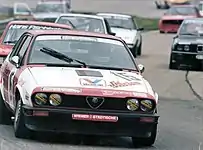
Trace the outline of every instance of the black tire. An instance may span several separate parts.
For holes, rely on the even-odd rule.
[[[29,138],[31,133],[29,129],[27,128],[26,128],[24,120],[24,116],[22,108],[22,104],[23,104],[21,100],[18,100],[16,106],[15,113],[14,128],[15,137],[20,138]]]
[[[157,132],[157,125],[155,125],[152,130],[151,132],[151,136],[146,138],[138,138],[132,137],[132,142],[134,146],[134,147],[141,146],[151,146],[155,143]]]
[[[177,69],[177,65],[174,63],[170,62],[169,65],[169,69]]]
[[[137,49],[137,55],[140,56],[141,56],[142,52],[141,53],[142,49],[142,44],[141,42]]]
[[[6,106],[1,93],[0,91],[0,124],[7,125],[13,124],[12,123],[12,119],[11,121],[12,114]]]
[[[161,34],[165,32],[160,30],[159,32],[160,32]]]

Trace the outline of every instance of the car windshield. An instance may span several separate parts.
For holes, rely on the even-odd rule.
[[[79,60],[89,66],[95,66],[106,67],[131,69],[136,70],[136,67],[133,60],[128,51],[122,42],[116,40],[94,37],[77,36],[57,35],[41,35],[36,38],[34,43],[30,52],[29,60],[28,64],[44,64],[49,65],[47,64],[62,65],[79,65],[80,63],[74,61],[69,64],[65,61],[64,61],[42,52],[42,49],[52,49],[69,57]]]
[[[194,7],[172,7],[165,13],[168,15],[196,15],[196,11]]]
[[[183,22],[179,30],[179,35],[191,35],[191,36],[195,35],[202,36],[203,34],[203,21],[201,20],[202,21],[198,20],[187,20],[183,21]]]
[[[108,22],[111,28],[112,27],[118,28],[131,29],[136,29],[136,27],[132,18],[131,17],[115,16],[106,15],[102,15]]]
[[[57,21],[57,23],[66,24],[73,26],[74,26],[75,29],[85,31],[96,32],[101,33],[105,33],[105,30],[103,22],[101,19],[92,18],[88,17],[72,16],[64,16],[60,17]]]
[[[42,13],[47,12],[52,12],[63,13],[64,11],[64,4],[62,3],[41,3],[43,4],[38,4],[36,7],[36,12]]]
[[[35,29],[36,30],[50,30],[63,29],[61,28],[49,26],[35,25],[25,25],[17,24],[13,24],[12,26],[11,24],[8,30],[4,39],[3,38],[3,43],[6,44],[15,44],[15,43],[20,37],[23,33],[28,31],[31,30]]]

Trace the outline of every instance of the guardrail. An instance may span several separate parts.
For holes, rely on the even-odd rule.
[[[7,18],[9,19],[0,20],[0,34],[3,32],[6,26],[9,22],[14,20],[14,18]]]

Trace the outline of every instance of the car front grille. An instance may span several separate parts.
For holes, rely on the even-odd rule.
[[[180,25],[181,24],[183,20],[163,20],[162,23],[166,25]]]
[[[192,44],[188,45],[181,44],[177,44],[175,47],[176,52],[177,51],[190,52],[198,53],[196,52],[203,52],[203,45]]]
[[[66,107],[81,109],[92,109],[89,105],[87,101],[86,102],[86,97],[84,96],[67,95],[66,95],[64,96],[63,97],[64,101],[63,102],[61,105],[61,106]],[[97,110],[116,110],[127,111],[128,109],[126,107],[126,103],[127,99],[121,98],[105,98],[105,99],[103,103]]]

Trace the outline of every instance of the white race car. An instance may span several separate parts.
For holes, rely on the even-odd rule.
[[[157,112],[158,96],[153,90],[149,83],[145,80],[141,74],[144,70],[143,65],[137,65],[129,50],[121,39],[110,35],[70,30],[52,31],[36,31],[32,30],[23,34],[16,44],[13,50],[8,56],[2,65],[1,70],[1,86],[0,109],[0,121],[2,124],[9,123],[9,119],[13,117],[15,136],[19,138],[29,137],[34,131],[66,132],[72,134],[120,136],[132,137],[133,144],[151,145],[155,142],[157,130],[158,118]]]
[[[138,27],[137,23],[135,23],[135,21],[132,16],[128,15],[121,14],[103,13],[99,13],[96,15],[104,17],[108,22],[111,28],[111,31],[117,35],[115,36],[121,37],[127,44],[135,58],[137,55],[141,55],[142,47],[142,36],[140,31],[144,30],[143,29],[143,28]]]

